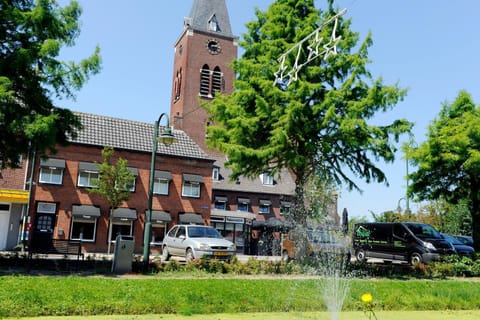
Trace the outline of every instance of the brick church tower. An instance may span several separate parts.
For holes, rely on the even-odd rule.
[[[184,29],[175,45],[173,80],[170,115],[172,125],[176,128],[184,131],[206,152],[213,154],[214,152],[207,149],[205,141],[205,128],[208,124],[206,111],[200,105],[200,101],[207,101],[212,99],[217,92],[226,93],[231,93],[233,89],[234,74],[230,64],[237,56],[237,37],[232,34],[230,21],[225,0],[194,0],[190,15],[184,19]]]

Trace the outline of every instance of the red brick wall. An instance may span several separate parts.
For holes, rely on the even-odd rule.
[[[22,167],[17,169],[6,169],[0,170],[0,189],[24,190],[25,175],[25,171],[28,164],[28,162],[24,160],[22,163]]]
[[[57,218],[54,233],[54,238],[63,238],[68,239],[70,235],[71,215],[72,205],[91,205],[100,206],[101,216],[98,220],[95,243],[85,243],[84,249],[88,252],[105,252],[107,247],[109,212],[109,204],[101,196],[88,192],[88,188],[77,187],[78,167],[78,161],[102,163],[101,148],[77,145],[66,147],[58,147],[58,151],[52,158],[66,160],[66,167],[64,171],[63,184],[59,185],[42,184],[38,183],[39,166],[36,167],[35,178],[36,184],[34,191],[34,201],[57,202]],[[170,211],[173,220],[172,224],[176,223],[180,212],[190,212],[201,213],[205,220],[209,220],[212,186],[211,176],[212,172],[212,165],[210,161],[192,160],[181,158],[164,157],[157,154],[156,163],[156,170],[170,171],[173,179],[171,182],[168,196],[154,195],[152,209]],[[145,212],[148,207],[148,195],[151,154],[116,150],[113,159],[114,163],[119,157],[128,160],[128,166],[138,168],[138,175],[136,179],[135,191],[127,202],[121,206],[137,210],[138,218],[134,223],[135,251],[141,252],[143,244],[143,234],[145,219]],[[201,199],[181,197],[182,173],[190,173],[203,176],[204,182],[201,186]],[[35,215],[36,206],[33,205],[30,212],[31,216]],[[64,236],[57,235],[59,228],[64,230]]]

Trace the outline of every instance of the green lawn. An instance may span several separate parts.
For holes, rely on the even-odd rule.
[[[297,279],[284,276],[280,278],[238,278],[211,275],[203,278],[164,278],[153,276],[137,278],[93,277],[68,276],[64,277],[46,276],[0,276],[0,318],[15,317],[46,317],[79,315],[78,319],[183,319],[197,320],[204,319],[251,319],[254,312],[263,314],[257,319],[329,319],[328,314],[308,313],[312,312],[327,311],[321,295],[325,292],[329,295],[334,294],[333,290],[325,288],[325,281],[319,278]],[[353,279],[349,281],[350,289],[346,297],[343,309],[350,312],[360,312],[364,306],[359,297],[364,293],[370,293],[374,296],[373,307],[380,319],[476,319],[480,318],[479,313],[468,310],[480,310],[480,283],[473,280],[386,280],[382,279],[368,280]],[[344,313],[340,319],[362,319],[363,313]],[[151,315],[146,317],[137,316],[142,314]],[[112,318],[105,315],[117,315]],[[66,317],[61,319],[76,319]]]

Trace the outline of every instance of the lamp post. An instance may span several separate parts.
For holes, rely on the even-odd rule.
[[[152,145],[152,154],[151,159],[149,187],[148,200],[148,209],[146,213],[146,217],[144,235],[144,257],[143,255],[144,270],[147,271],[149,263],[150,249],[151,232],[152,224],[151,222],[152,218],[152,213],[153,193],[154,183],[155,167],[157,148],[157,143],[160,142],[166,145],[173,144],[176,140],[170,127],[169,118],[167,113],[162,113],[154,124],[154,131]],[[165,115],[166,119],[166,127],[160,136],[158,136],[160,122]]]

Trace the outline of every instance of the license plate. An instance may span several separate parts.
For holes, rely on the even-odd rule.
[[[214,256],[227,256],[229,255],[228,252],[224,251],[216,251],[218,252],[214,252]]]

